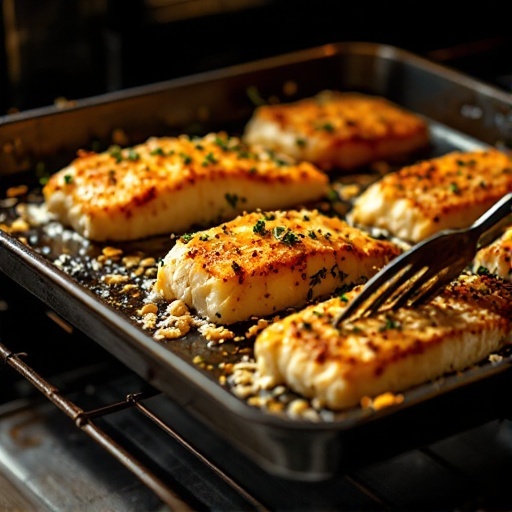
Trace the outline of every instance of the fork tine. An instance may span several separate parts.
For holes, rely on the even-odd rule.
[[[428,287],[418,290],[419,293],[415,294],[414,298],[409,303],[410,307],[426,302],[438,294],[440,290],[449,284],[453,280],[459,276],[467,265],[464,261],[460,260],[457,263],[440,271],[435,275],[435,279]]]
[[[341,314],[334,320],[334,326],[337,327],[340,322],[349,318],[356,312],[358,312],[358,316],[362,316],[366,311],[367,303],[381,287],[391,279],[399,277],[399,273],[405,271],[408,267],[404,268],[397,274],[393,266],[382,269],[369,280],[358,295],[351,300],[351,301]]]
[[[433,289],[436,282],[440,276],[438,269],[432,267],[424,268],[424,272],[415,280],[409,283],[410,285],[408,289],[403,293],[400,296],[393,305],[393,307],[398,308],[414,303],[417,304],[423,301],[422,299],[428,291]]]
[[[411,285],[417,281],[411,279],[425,269],[425,267],[417,269],[414,265],[410,264],[403,269],[403,270],[396,273],[388,280],[385,287],[381,287],[373,293],[378,294],[371,304],[367,305],[365,312],[366,313],[372,314],[376,312],[387,303],[393,303],[397,296],[405,293],[409,293]],[[404,292],[404,288],[407,290]]]
[[[406,251],[396,258],[388,265],[382,269],[368,281],[362,290],[350,303],[334,322],[334,326],[338,326],[340,322],[344,321],[353,316],[357,313],[358,317],[367,315],[375,312],[392,296],[397,296],[399,291],[402,291],[408,280],[416,275],[421,276],[420,272],[425,273],[425,268],[430,267],[431,253],[427,251],[417,251],[422,246],[429,246],[431,249],[434,244],[440,243],[439,240],[426,240],[416,245],[414,252]]]
[[[355,316],[360,317],[376,312],[384,306],[391,308],[407,306],[411,307],[433,297],[463,272],[479,248],[488,244],[502,232],[504,219],[510,219],[512,215],[512,192],[510,192],[467,228],[443,230],[420,242],[396,258],[382,269],[368,281],[361,291],[333,321],[333,325],[337,328],[340,323]]]
[[[382,270],[369,281],[358,296],[355,297],[335,322],[335,327],[343,320],[350,318],[357,311],[359,317],[375,312],[389,297],[396,294],[397,289],[406,284],[410,278],[418,271],[413,270],[411,264],[406,262],[404,267],[397,272],[394,265]],[[398,282],[398,286],[394,285]]]

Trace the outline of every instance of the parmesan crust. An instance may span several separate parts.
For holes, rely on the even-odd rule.
[[[254,112],[246,127],[244,135],[246,141],[286,153],[295,158],[312,162],[327,171],[334,169],[341,170],[352,170],[380,160],[395,161],[427,146],[430,138],[426,120],[381,97],[373,96],[350,92],[324,91],[313,97],[290,103],[260,106]]]
[[[194,138],[184,135],[178,137],[151,138],[142,144],[129,148],[114,147],[103,153],[82,152],[70,165],[51,176],[43,191],[48,210],[62,223],[71,227],[88,239],[99,241],[123,241],[170,233],[183,233],[195,226],[206,227],[232,218],[246,210],[286,208],[321,199],[327,193],[329,182],[324,173],[309,163],[295,163],[289,158],[261,150],[253,150],[238,139],[223,133],[212,133],[200,138]]]
[[[442,294],[428,303],[412,309],[405,308],[376,316],[343,323],[339,328],[332,327],[333,320],[347,304],[337,297],[309,307],[272,324],[260,333],[255,342],[255,354],[257,365],[257,376],[261,386],[269,388],[279,384],[286,384],[293,390],[309,398],[315,398],[329,408],[337,410],[357,405],[366,397],[375,397],[383,393],[398,393],[451,372],[460,371],[482,360],[511,341],[512,317],[512,283],[488,276],[465,274],[445,288]]]
[[[331,218],[313,209],[248,213],[222,225],[178,239],[159,267],[154,290],[167,300],[179,298],[200,315],[212,322],[227,324],[247,320],[254,316],[270,315],[290,307],[299,307],[319,297],[326,297],[344,285],[352,285],[365,281],[402,251],[392,242],[375,239],[338,218]]]
[[[354,202],[353,208],[346,218],[353,224],[363,227],[384,229],[390,234],[408,242],[418,242],[443,229],[467,227],[471,224],[502,197],[512,190],[512,157],[495,149],[463,152],[455,151],[440,157],[422,161],[386,175],[369,186]]]

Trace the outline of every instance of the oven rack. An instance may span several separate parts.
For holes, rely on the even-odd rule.
[[[477,506],[506,509],[512,504],[505,481],[512,472],[512,421],[508,418],[497,418],[471,430],[335,477],[326,482],[310,483],[290,481],[270,475],[200,425],[164,394],[152,388],[130,370],[115,361],[70,370],[70,375],[56,375],[45,378],[26,362],[30,355],[20,347],[18,341],[8,342],[17,349],[12,351],[0,337],[0,359],[20,377],[22,384],[34,392],[22,393],[30,396],[31,407],[36,409],[38,401],[51,407],[53,414],[70,419],[69,429],[83,431],[104,456],[119,462],[167,508],[158,510],[348,510],[377,510],[403,508],[443,510]],[[139,434],[147,429],[141,440],[135,443],[133,431]],[[57,437],[63,438],[63,433],[56,429]],[[157,444],[157,450],[144,445]]]
[[[190,496],[184,497],[134,454],[99,425],[98,421],[120,411],[131,409],[141,414],[145,421],[151,422],[183,447],[197,459],[198,463],[203,465],[237,494],[245,505],[244,510],[267,510],[264,506],[260,503],[216,464],[202,454],[180,434],[146,405],[145,401],[159,397],[164,398],[162,393],[152,388],[133,393],[128,393],[123,399],[89,410],[85,410],[71,400],[56,386],[51,383],[24,361],[28,354],[24,352],[14,352],[0,342],[0,354],[3,362],[12,368],[69,418],[73,421],[74,425],[81,430],[132,473],[148,488],[171,510],[187,511],[196,509],[197,503],[190,504]]]

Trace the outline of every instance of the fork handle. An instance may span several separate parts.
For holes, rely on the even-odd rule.
[[[478,249],[490,244],[493,241],[501,234],[507,225],[512,223],[512,193],[509,193],[504,196],[496,203],[476,221],[471,225],[471,230],[479,235],[477,246]]]

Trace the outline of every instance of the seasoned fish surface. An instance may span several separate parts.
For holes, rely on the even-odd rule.
[[[369,186],[355,201],[352,209],[347,218],[354,225],[383,229],[393,235],[410,242],[417,242],[443,229],[467,227],[471,224],[503,196],[512,190],[512,157],[495,149],[462,152],[456,151],[440,157],[422,161],[386,175]]]
[[[177,137],[151,138],[143,144],[123,149],[115,147],[104,153],[81,153],[75,161],[52,176],[43,191],[47,208],[64,224],[70,226],[86,238],[98,241],[112,240],[117,241],[137,239],[170,232],[183,233],[195,226],[208,226],[234,217],[246,210],[287,208],[320,199],[327,193],[328,177],[310,163],[295,163],[291,160],[265,151],[254,151],[238,139],[223,133],[212,133],[200,138],[192,138],[185,135]]]
[[[476,255],[472,263],[472,270],[475,272],[483,272],[493,274],[512,282],[512,226],[509,226],[502,235],[489,245],[479,250]]]
[[[247,320],[253,316],[262,316],[277,313],[289,307],[299,307],[316,298],[329,295],[342,286],[363,282],[400,253],[400,249],[390,242],[375,239],[338,218],[330,218],[316,210],[297,210],[248,213],[217,227],[181,237],[171,249],[158,269],[155,291],[166,299],[181,299],[201,316],[212,322],[226,324]]]
[[[512,284],[491,276],[464,275],[446,287],[443,293],[428,303],[412,309],[405,308],[377,316],[343,323],[338,330],[332,326],[333,320],[347,304],[337,297],[309,307],[272,324],[260,333],[255,342],[255,355],[260,383],[264,388],[286,383],[292,390],[310,398],[315,398],[330,409],[339,410],[357,405],[363,397],[374,397],[386,392],[398,393],[450,372],[463,370],[478,362],[511,341],[512,317]]]
[[[394,161],[426,147],[429,142],[429,131],[426,122],[420,117],[381,97],[349,92],[324,91],[318,95],[295,102],[257,107],[247,125],[244,134],[245,140],[252,144],[260,144],[266,147],[286,153],[298,159],[312,162],[327,171],[332,169],[349,170],[364,166],[376,161],[386,160]]]

